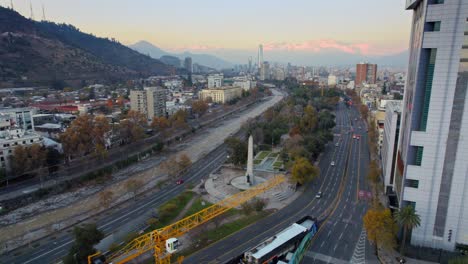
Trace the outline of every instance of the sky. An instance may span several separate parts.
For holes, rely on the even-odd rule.
[[[46,19],[55,22],[72,24],[85,32],[104,37],[114,38],[125,44],[131,44],[141,40],[145,40],[165,50],[172,52],[190,51],[201,53],[218,53],[222,50],[255,52],[261,42],[264,46],[265,52],[284,52],[319,53],[332,50],[350,54],[361,54],[365,56],[382,56],[400,53],[408,48],[410,30],[411,12],[404,9],[405,0],[240,0],[229,0],[111,0],[13,0],[14,8],[26,17],[30,17],[30,2],[36,20],[42,19],[42,6],[44,6]],[[10,0],[0,0],[1,6],[10,6]]]

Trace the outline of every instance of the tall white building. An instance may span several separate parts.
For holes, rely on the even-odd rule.
[[[400,127],[401,111],[401,101],[391,101],[386,104],[386,109],[383,133],[383,141],[381,153],[382,164],[382,168],[384,176],[384,184],[386,188],[386,193],[392,192],[394,181],[394,174],[397,150],[398,139]]]
[[[145,87],[144,90],[130,90],[130,97],[131,109],[138,111],[142,113],[146,116],[148,120],[152,120],[156,116],[158,117],[166,115],[166,90],[160,87]]]
[[[224,77],[223,74],[209,74],[207,78],[207,85],[209,89],[222,87],[223,85],[223,81]]]
[[[328,77],[327,84],[328,82],[328,86],[335,86],[337,83],[337,77],[334,75],[329,75]]]
[[[259,69],[262,68],[263,64],[263,46],[264,45],[260,44],[258,50],[258,60],[257,65]]]
[[[449,250],[453,250],[459,245],[468,245],[468,107],[467,103],[468,71],[468,0],[407,0],[406,8],[413,11],[412,29],[410,45],[410,58],[403,104],[399,144],[395,174],[395,190],[400,206],[413,205],[421,218],[421,225],[413,230],[411,236],[411,244]]]

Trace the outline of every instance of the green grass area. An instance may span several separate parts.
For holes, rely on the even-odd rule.
[[[202,210],[212,205],[212,203],[205,201],[200,197],[201,198],[198,198],[193,202],[191,206],[184,215],[184,218]],[[206,205],[203,205],[203,201],[204,203]]]
[[[163,227],[173,222],[174,218],[178,216],[178,215],[184,208],[193,197],[194,193],[190,191],[186,191],[178,196],[168,201],[162,205],[157,209],[159,217],[155,223],[150,224],[152,230]]]
[[[262,151],[260,152],[256,155],[255,159],[259,159],[262,160],[268,156],[271,152],[269,151]]]
[[[269,157],[275,158],[273,157],[278,157],[279,155],[279,153],[271,153],[270,152]]]
[[[283,166],[283,162],[281,161],[276,161],[275,163],[274,161],[273,167],[279,167]]]
[[[255,159],[254,162],[255,165],[257,165],[261,163],[263,161],[261,160]]]
[[[182,255],[187,257],[195,252],[204,248],[211,244],[228,236],[256,222],[270,214],[271,213],[267,211],[263,211],[258,213],[249,215],[225,224],[221,225],[217,228],[212,229],[202,232],[198,237],[198,247],[193,246],[174,255],[174,261],[178,255]],[[236,211],[232,211],[232,214],[236,214],[240,212]]]

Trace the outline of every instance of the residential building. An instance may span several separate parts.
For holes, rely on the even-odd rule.
[[[337,82],[337,77],[334,75],[329,75],[328,78],[328,83],[327,81],[328,86],[336,86]]]
[[[14,152],[14,148],[19,145],[23,145],[25,146],[37,143],[42,145],[43,138],[34,132],[33,128],[34,128],[32,116],[32,110],[27,108],[20,108],[18,109],[4,109],[0,110],[0,168],[8,171],[10,168],[10,158]]]
[[[223,82],[224,76],[221,72],[221,74],[212,74],[208,75],[207,80],[207,86],[209,89],[222,87],[223,86]]]
[[[160,87],[145,87],[144,90],[131,90],[130,95],[131,109],[138,111],[142,113],[146,116],[148,120],[152,120],[156,116],[166,116],[166,90]]]
[[[366,62],[364,63],[360,63],[356,65],[356,73],[355,84],[356,86],[360,86],[364,83],[371,84],[375,84],[377,79],[377,64],[370,64]]]
[[[204,89],[199,92],[199,98],[202,100],[206,100],[209,98],[211,98],[213,102],[217,103],[221,103],[223,104],[233,100],[242,96],[242,91],[244,90],[240,87],[226,86],[225,87],[221,87],[216,89]]]
[[[391,101],[386,104],[385,120],[384,123],[383,141],[381,154],[382,164],[382,168],[384,179],[384,184],[386,193],[392,193],[392,189],[394,182],[394,173],[396,161],[399,132],[400,128],[401,110],[401,101]]]
[[[462,138],[468,134],[468,109],[466,102],[468,79],[468,2],[464,0],[408,0],[405,7],[409,10],[413,10],[412,31],[410,41],[410,56],[403,102],[400,134],[394,187],[400,206],[413,205],[421,219],[421,225],[411,231],[411,244],[454,251],[458,246],[468,245],[468,141]]]

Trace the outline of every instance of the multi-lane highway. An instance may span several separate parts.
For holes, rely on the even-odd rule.
[[[335,135],[333,143],[328,144],[319,164],[321,175],[319,180],[309,185],[304,193],[294,202],[270,216],[186,258],[184,263],[223,263],[241,254],[245,251],[278,232],[305,215],[309,215],[319,219],[321,223],[320,231],[314,239],[313,245],[304,259],[304,263],[332,263],[341,262],[346,263],[350,261],[356,248],[362,248],[365,253],[366,239],[358,240],[361,236],[362,224],[361,219],[366,207],[366,201],[358,201],[359,190],[366,190],[366,180],[368,157],[367,142],[364,125],[355,109],[347,109],[341,102],[336,112],[336,122]],[[362,135],[361,140],[353,139],[353,133]],[[319,199],[314,198],[319,190],[324,195]],[[373,259],[364,253],[364,259]],[[359,247],[358,241],[365,244]],[[331,165],[332,160],[335,165]]]
[[[147,197],[141,199],[136,207],[128,208],[122,208],[103,217],[97,221],[98,228],[108,235],[118,231],[131,222],[131,225],[135,231],[144,226],[145,222],[159,205],[176,196],[185,189],[187,184],[194,184],[198,183],[211,172],[224,163],[227,155],[226,148],[222,145],[194,164],[190,169],[186,175],[185,182],[183,185],[174,185],[164,189],[154,195]],[[0,263],[39,263],[52,263],[66,255],[73,242],[72,236],[67,231],[63,234],[55,239],[48,238],[41,241],[40,246],[36,248],[23,248],[13,251],[6,255],[0,256]],[[141,219],[140,223],[137,222]]]

